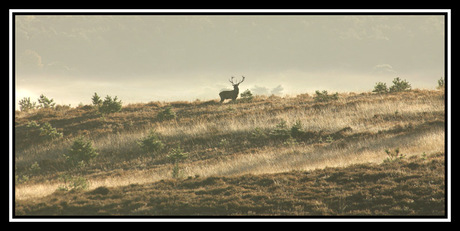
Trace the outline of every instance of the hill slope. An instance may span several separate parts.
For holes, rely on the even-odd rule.
[[[257,97],[249,102],[243,102],[220,104],[214,101],[176,102],[167,103],[157,102],[125,105],[120,112],[101,116],[91,105],[74,108],[64,107],[37,110],[29,113],[17,112],[15,120],[15,193],[17,201],[35,200],[53,193],[65,183],[65,176],[84,179],[89,191],[102,187],[110,188],[110,192],[118,190],[114,188],[137,184],[142,188],[144,184],[170,179],[174,165],[167,156],[179,146],[189,157],[180,164],[179,178],[206,179],[210,177],[236,177],[246,174],[263,177],[267,174],[296,171],[302,174],[306,171],[328,167],[342,167],[362,163],[381,163],[388,157],[385,150],[392,152],[397,148],[408,160],[412,155],[417,157],[444,152],[445,131],[444,93],[440,91],[414,90],[409,92],[378,95],[369,93],[344,93],[339,95],[339,99],[326,102],[317,102],[307,94],[290,97]],[[81,135],[90,140],[99,154],[94,160],[79,167],[68,166],[63,155],[68,153],[73,141]],[[143,150],[138,143],[153,130],[164,148],[153,152]],[[41,134],[40,127],[47,123],[64,135],[53,140],[48,140]],[[157,115],[169,110],[176,115],[174,119],[165,119]],[[286,214],[283,209],[274,214]]]
[[[77,215],[174,216],[235,216],[277,216],[341,216],[346,215],[377,216],[445,216],[444,154],[435,154],[426,158],[414,157],[407,160],[381,164],[362,164],[341,168],[329,168],[311,171],[298,171],[274,174],[246,175],[231,177],[190,178],[181,180],[166,180],[154,183],[132,185],[112,188],[100,187],[90,191],[78,192],[58,192],[38,200],[15,203],[17,215]]]

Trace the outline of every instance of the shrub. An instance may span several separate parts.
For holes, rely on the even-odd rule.
[[[41,94],[38,100],[38,101],[40,105],[37,107],[46,108],[54,108],[55,104],[56,103],[53,103],[54,100],[53,99],[49,99],[45,96],[42,94]]]
[[[38,163],[38,162],[35,161],[30,167],[29,169],[32,175],[36,175],[39,171],[40,172],[41,169]]]
[[[17,184],[21,184],[26,182],[29,181],[29,175],[24,174],[20,176],[15,174],[15,183]]]
[[[438,84],[437,89],[443,90],[444,88],[445,90],[445,82],[443,77],[442,77],[438,80]]]
[[[35,121],[29,121],[26,126],[28,128],[38,128],[41,126]]]
[[[96,94],[98,93],[94,93],[93,97],[92,98],[92,103],[95,107],[99,108],[102,104],[103,102],[101,98]]]
[[[261,128],[260,127],[256,127],[250,134],[249,136],[249,140],[253,143],[257,143],[264,144],[266,143],[266,138],[267,140],[268,136],[265,131]]]
[[[230,143],[230,141],[226,140],[228,139],[223,138],[219,141],[218,146],[219,147],[224,149],[228,147],[229,147]]]
[[[251,102],[253,100],[253,96],[252,92],[248,89],[247,90],[240,94],[241,100],[244,102]]]
[[[111,97],[107,95],[106,97],[98,109],[100,113],[104,114],[108,114],[120,111],[122,107],[122,103],[120,99],[120,101],[116,101],[118,100],[116,95],[113,99]],[[96,97],[96,101],[97,103],[97,99]]]
[[[56,128],[53,128],[50,123],[46,122],[40,127],[40,136],[44,137],[47,140],[52,140],[57,139],[63,137],[63,134],[59,132],[57,132]],[[30,127],[39,125],[35,123],[36,124],[30,124]],[[29,127],[29,124],[28,125]]]
[[[69,105],[56,105],[55,110],[58,111],[65,112],[71,109],[71,104],[67,104]]]
[[[291,134],[293,138],[294,136],[294,138],[302,136],[304,132],[302,130],[302,125],[300,120],[297,120],[295,124],[291,127]]]
[[[330,96],[326,90],[324,90],[321,92],[317,90],[315,93],[317,95],[315,96],[314,97],[315,102],[327,102],[331,100],[337,100],[338,98],[338,93],[336,92],[335,94],[331,95]]]
[[[400,153],[399,147],[393,151],[393,152],[387,149],[385,149],[385,153],[387,154],[387,158],[383,161],[386,162],[392,162],[402,160],[407,155]]]
[[[87,140],[83,137],[78,137],[78,138],[74,140],[73,144],[70,149],[68,154],[64,154],[67,163],[72,164],[70,165],[74,166],[78,164],[83,164],[87,163],[93,159],[98,156],[98,154],[93,146],[91,141]]]
[[[385,93],[388,93],[389,91],[386,85],[386,83],[378,82],[375,86],[373,91],[371,91],[379,94]]]
[[[407,91],[411,90],[411,86],[406,80],[402,80],[398,77],[392,81],[394,85],[389,88],[389,92],[400,92]]]
[[[292,137],[287,138],[289,139],[285,139],[287,140],[283,142],[283,145],[288,146],[292,146],[290,147],[298,145],[298,143],[296,139]]]
[[[177,148],[173,148],[169,153],[167,157],[168,157],[169,161],[170,160],[174,163],[180,162],[188,157],[188,153],[186,153],[178,146]]]
[[[163,144],[154,130],[150,131],[149,135],[139,140],[138,143],[141,148],[144,152],[150,152],[148,153],[154,152],[158,152],[162,150],[164,146],[164,144]]]
[[[287,139],[291,137],[290,131],[285,120],[281,120],[279,124],[276,125],[275,129],[271,131],[269,135],[273,138],[279,140],[285,141]]]
[[[174,166],[172,172],[172,177],[175,178],[179,178],[180,174],[179,162],[188,158],[188,153],[186,153],[180,147],[176,148],[173,148],[169,153],[167,157],[170,160],[174,163]]]
[[[62,180],[63,184],[64,185],[59,185],[57,190],[60,191],[78,191],[85,190],[89,188],[89,183],[87,179],[83,177],[75,177],[68,174],[64,174],[59,176],[60,180]]]
[[[26,112],[35,108],[36,107],[36,103],[30,101],[30,97],[24,97],[23,99],[19,101],[20,112],[21,111],[22,111]]]
[[[176,117],[176,115],[174,111],[172,111],[172,107],[171,106],[167,106],[165,109],[157,114],[157,119],[160,121],[175,119]]]

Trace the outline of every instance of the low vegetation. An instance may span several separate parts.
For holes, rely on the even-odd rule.
[[[326,90],[325,90],[321,92],[320,91],[316,91],[315,94],[316,94],[314,98],[315,102],[327,102],[333,100],[337,100],[338,98],[338,93],[336,92],[335,94],[331,95],[330,96]]]
[[[63,154],[65,160],[69,165],[73,166],[78,165],[83,166],[88,163],[99,155],[93,146],[91,141],[87,140],[83,137],[77,137],[79,138],[75,139],[67,154]]]
[[[393,85],[389,88],[387,88],[386,83],[378,82],[375,86],[373,92],[381,94],[383,93],[394,92],[400,92],[409,91],[411,90],[411,86],[410,83],[405,80],[402,80],[398,77],[392,81],[393,83]],[[438,83],[439,85],[439,80]]]
[[[444,146],[445,136],[444,91],[411,89],[399,91],[330,94],[326,91],[317,91],[315,95],[303,94],[293,97],[255,96],[245,91],[243,97],[232,102],[222,104],[217,101],[198,101],[156,102],[122,105],[120,100],[107,96],[104,100],[93,94],[93,105],[81,105],[74,108],[58,105],[36,108],[30,100],[24,100],[22,109],[15,114],[15,171],[16,215],[276,215],[444,215]],[[105,103],[108,109],[100,109]]]
[[[101,186],[88,191],[74,190],[70,192],[56,191],[51,195],[35,201],[21,201],[16,204],[16,214],[21,215],[131,215],[144,216],[294,216],[412,216],[443,216],[445,209],[444,154],[434,154],[425,159],[415,156],[406,161],[378,164],[357,164],[339,168],[329,168],[311,171],[292,171],[284,173],[234,176],[193,177],[177,180],[168,179],[153,183],[141,184],[133,184],[121,187],[109,187]],[[68,187],[73,188],[85,183],[76,184],[72,181]]]

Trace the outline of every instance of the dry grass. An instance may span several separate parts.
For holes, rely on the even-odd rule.
[[[265,174],[219,177],[192,177],[176,180],[164,180],[152,183],[134,184],[118,187],[110,187],[102,186],[88,191],[56,192],[49,196],[31,201],[20,201],[15,204],[17,215],[74,216],[82,215],[167,216],[298,216],[417,216],[444,217],[445,213],[444,154],[435,154],[422,158],[414,156],[403,161],[381,164],[356,164],[341,168],[329,168],[310,171],[295,171],[273,174]]]
[[[15,121],[15,174],[21,179],[26,175],[28,179],[16,184],[16,200],[22,200],[46,196],[54,192],[61,183],[57,176],[68,173],[85,177],[90,183],[90,190],[100,187],[117,187],[133,184],[143,184],[171,178],[172,165],[167,158],[168,151],[180,145],[189,154],[189,158],[181,164],[183,177],[237,176],[244,174],[260,174],[310,170],[328,167],[342,167],[359,163],[382,163],[386,156],[384,150],[398,148],[408,156],[444,152],[444,93],[439,91],[416,90],[409,92],[382,95],[346,93],[340,94],[339,100],[319,104],[306,94],[295,97],[257,97],[250,103],[220,104],[213,101],[134,104],[125,106],[122,111],[102,117],[88,106],[57,111],[37,111],[27,114],[18,112]],[[101,155],[82,169],[67,169],[62,156],[69,148],[74,138],[80,135],[87,136]],[[306,133],[292,142],[272,138],[269,134],[281,121],[285,121],[289,129],[297,121],[301,122]],[[50,142],[41,141],[36,130],[26,127],[31,120],[40,123],[48,122],[65,135],[62,139]],[[136,142],[153,128],[167,147],[157,154],[143,152]],[[169,121],[159,121],[155,116],[167,105],[172,105],[177,118]],[[37,161],[41,169],[32,173],[30,166]],[[256,129],[264,132],[265,136],[253,137]]]

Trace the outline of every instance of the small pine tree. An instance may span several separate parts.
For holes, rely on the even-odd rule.
[[[335,94],[331,95],[330,96],[326,90],[324,90],[321,92],[317,90],[315,93],[317,95],[315,96],[314,97],[315,102],[327,102],[331,100],[337,100],[338,98],[338,93],[336,92]]]
[[[291,133],[292,137],[296,138],[302,136],[304,133],[302,129],[302,125],[300,120],[297,120],[295,124],[291,127]]]
[[[375,86],[373,91],[371,91],[379,94],[385,93],[388,93],[389,91],[387,87],[386,83],[378,82]]]
[[[107,95],[106,97],[98,109],[100,113],[104,114],[108,114],[120,111],[122,108],[122,104],[121,99],[119,102],[116,95],[114,98],[113,98]]]
[[[53,99],[49,99],[45,96],[42,94],[41,94],[38,100],[39,104],[40,104],[39,107],[44,108],[54,108],[55,104]]]
[[[156,134],[155,130],[152,130],[147,137],[145,137],[139,140],[138,143],[141,148],[144,152],[149,152],[149,153],[161,151],[163,149],[164,145],[157,134]]]
[[[437,89],[442,90],[446,89],[445,88],[445,82],[443,77],[442,77],[438,80],[438,84]]]
[[[46,122],[45,123],[41,125],[40,130],[40,136],[44,137],[47,140],[52,140],[60,138],[64,137],[63,136],[63,134],[59,132],[57,132],[56,128],[52,127],[50,123]]]
[[[248,89],[247,90],[240,94],[241,100],[244,102],[249,102],[253,100],[253,96],[252,92]]]
[[[389,92],[398,92],[409,91],[411,90],[411,86],[406,80],[402,80],[398,77],[392,81],[394,85],[389,88]]]
[[[167,106],[165,109],[157,114],[157,119],[160,121],[175,119],[176,117],[176,113],[173,111],[171,106]]]
[[[249,139],[252,143],[261,144],[265,144],[268,137],[267,132],[262,129],[263,128],[257,127],[250,133],[249,138]]]
[[[178,145],[178,148],[173,148],[172,151],[170,151],[168,156],[167,156],[174,164],[174,166],[172,172],[172,177],[175,178],[179,178],[180,174],[179,162],[188,158],[188,153],[185,153]]]
[[[98,96],[96,92],[95,92],[92,98],[92,103],[96,108],[97,106],[97,108],[101,106],[103,102],[101,98]]]
[[[25,97],[19,101],[19,102],[20,111],[22,111],[26,112],[35,108],[36,107],[36,103],[30,101],[30,97]]]
[[[98,154],[95,149],[92,145],[92,142],[88,140],[83,137],[77,137],[79,138],[75,139],[68,153],[69,154],[64,154],[64,156],[66,160],[66,162],[74,166],[81,163],[87,163],[91,160],[98,156]]]
[[[284,141],[287,139],[291,137],[290,131],[285,120],[281,120],[279,124],[276,125],[275,129],[270,132],[270,137],[271,137],[278,140]]]

